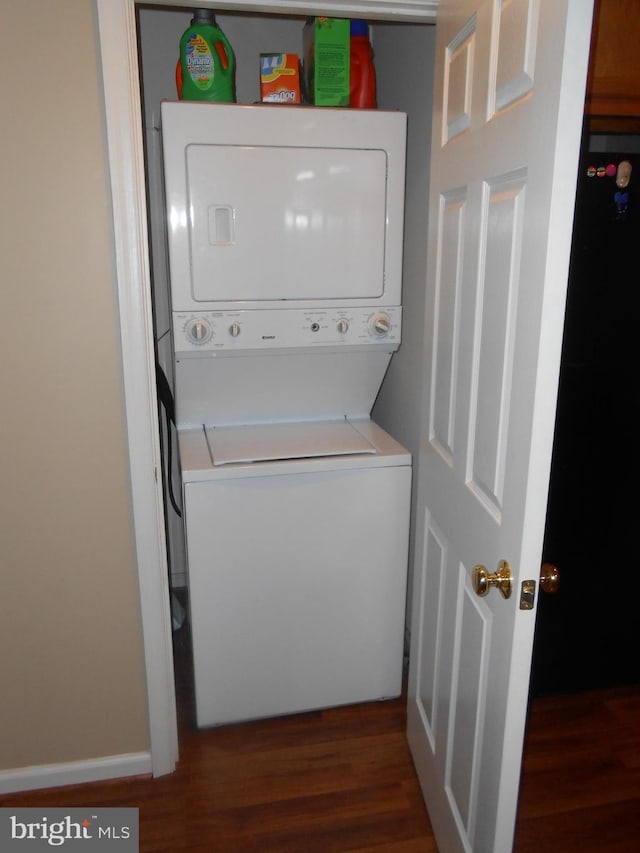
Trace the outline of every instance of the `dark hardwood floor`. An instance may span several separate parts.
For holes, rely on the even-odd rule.
[[[624,687],[579,694],[535,699],[532,704],[525,746],[515,849],[518,853],[574,853],[637,853],[640,849],[640,687]]]
[[[157,779],[138,778],[0,797],[2,806],[139,806],[142,851],[218,851],[222,853],[343,853],[432,853],[437,850],[406,743],[404,700],[375,703],[199,732],[193,726],[189,667],[183,662],[187,632],[178,632],[177,645],[181,759],[175,774]],[[527,738],[515,850],[519,853],[590,853],[640,851],[640,689],[627,688],[584,695],[540,699],[533,701]]]

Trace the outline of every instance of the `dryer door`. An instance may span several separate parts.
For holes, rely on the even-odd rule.
[[[189,144],[186,153],[189,240],[191,251],[191,297],[197,302],[279,302],[283,300],[358,299],[374,300],[383,295],[385,239],[387,154],[383,151],[347,148]]]

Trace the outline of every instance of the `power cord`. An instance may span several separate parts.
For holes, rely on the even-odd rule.
[[[174,399],[168,381],[164,372],[156,360],[156,373],[158,398],[164,409],[167,432],[167,478],[169,498],[172,506],[177,515],[181,518],[182,512],[175,499],[173,488],[173,479],[172,475],[173,465],[173,435],[172,424],[175,429],[176,422],[175,419],[175,408]]]

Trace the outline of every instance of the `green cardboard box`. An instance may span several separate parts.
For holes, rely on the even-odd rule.
[[[350,20],[324,17],[316,17],[308,20],[303,29],[303,71],[305,98],[308,103],[320,106],[349,106],[350,28]]]

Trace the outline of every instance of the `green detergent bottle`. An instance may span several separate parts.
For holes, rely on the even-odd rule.
[[[179,97],[184,100],[192,100],[231,103],[235,103],[235,57],[232,47],[223,32],[217,27],[212,9],[195,9],[190,26],[183,34],[180,41],[179,78]]]

